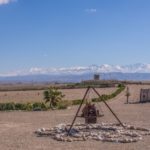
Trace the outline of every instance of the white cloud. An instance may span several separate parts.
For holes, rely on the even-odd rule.
[[[97,9],[95,8],[91,8],[89,9],[85,9],[85,12],[90,13],[96,13],[97,11]]]
[[[32,68],[29,70],[29,73],[33,74],[40,73],[38,74],[45,73],[45,69],[40,68],[36,67]]]
[[[17,0],[0,0],[0,5],[9,4],[11,2],[15,2]]]
[[[95,65],[88,66],[86,67],[80,66],[64,68],[45,68],[35,67],[25,70],[12,71],[7,73],[1,73],[0,71],[0,77],[20,76],[27,75],[31,75],[44,74],[49,75],[72,74],[94,73],[109,73],[114,72],[131,73],[150,73],[150,64],[142,64],[138,63],[140,64],[127,65],[123,66],[117,65],[112,65],[104,64],[99,66]]]

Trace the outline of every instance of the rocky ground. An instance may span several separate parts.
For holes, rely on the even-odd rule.
[[[120,143],[114,143],[97,141],[89,140],[85,141],[67,142],[59,142],[54,140],[49,137],[37,137],[34,132],[39,128],[49,128],[53,127],[58,124],[63,123],[67,123],[65,124],[71,123],[77,109],[77,105],[66,110],[58,110],[42,112],[25,112],[21,111],[7,112],[0,112],[0,149],[5,150],[54,150],[52,149],[59,150],[76,150],[74,149],[83,150],[97,150],[101,149],[114,150],[150,150],[150,136],[144,136],[143,140],[133,143],[124,144]],[[134,126],[138,126],[146,128],[150,128],[150,103],[138,104],[125,104],[126,100],[125,91],[109,102],[108,103],[115,112],[121,120],[123,122],[134,125]],[[139,92],[140,88],[150,88],[149,86],[139,85],[130,85],[129,88],[131,92],[130,101],[139,101]],[[112,123],[117,121],[115,119],[109,111],[104,105],[105,104],[100,104],[101,108],[103,111],[104,117],[99,119],[99,122],[105,122]],[[75,122],[84,122],[84,120],[79,118]],[[99,105],[96,106],[99,108]]]

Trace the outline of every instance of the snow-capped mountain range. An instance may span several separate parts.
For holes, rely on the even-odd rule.
[[[52,81],[71,82],[78,82],[82,80],[85,80],[92,79],[93,75],[93,74],[97,73],[100,74],[102,80],[103,79],[108,79],[127,80],[150,80],[150,64],[146,64],[138,63],[139,64],[127,65],[122,66],[120,65],[110,65],[106,64],[100,65],[93,65],[85,67],[81,66],[64,68],[44,68],[34,67],[28,70],[21,70],[3,74],[1,72],[0,77],[0,81],[28,81],[26,82],[34,81],[36,82],[41,81],[39,82],[46,81]]]
[[[106,64],[100,65],[92,65],[87,67],[79,66],[75,67],[61,68],[43,68],[35,67],[31,68],[28,70],[21,70],[8,73],[1,73],[0,76],[1,77],[21,76],[30,75],[59,75],[63,74],[64,75],[68,74],[77,75],[89,73],[110,73],[114,72],[127,73],[150,73],[150,64],[146,64],[138,63],[139,64],[127,65],[122,66],[120,65],[110,65]]]

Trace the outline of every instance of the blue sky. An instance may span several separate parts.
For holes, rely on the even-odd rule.
[[[101,64],[122,65],[138,63],[150,63],[150,0],[0,0],[0,73],[16,70],[27,69],[33,67],[44,67],[42,68],[57,67],[86,66],[94,64],[101,65]]]

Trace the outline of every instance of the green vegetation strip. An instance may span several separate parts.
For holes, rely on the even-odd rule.
[[[10,102],[12,103],[0,103],[0,111],[5,111],[16,110],[33,111],[43,111],[50,110],[51,108],[43,102],[27,103],[16,103]],[[100,98],[94,98],[90,101],[95,102],[102,102],[100,101],[104,100],[106,101],[111,99],[115,97],[122,92],[125,88],[125,86],[121,85],[119,85],[116,91],[108,95],[103,94],[103,95],[100,96]],[[59,101],[57,104],[56,109],[65,109],[69,106],[74,105],[78,105],[80,104],[82,100],[80,99],[78,100],[71,100],[73,101],[65,100]]]
[[[32,110],[36,111],[37,110],[48,110],[48,107],[44,104],[46,103],[39,103],[41,102],[33,103],[23,103],[25,104],[21,103],[16,103],[10,102],[12,103],[0,103],[0,111],[16,110],[34,111]]]

